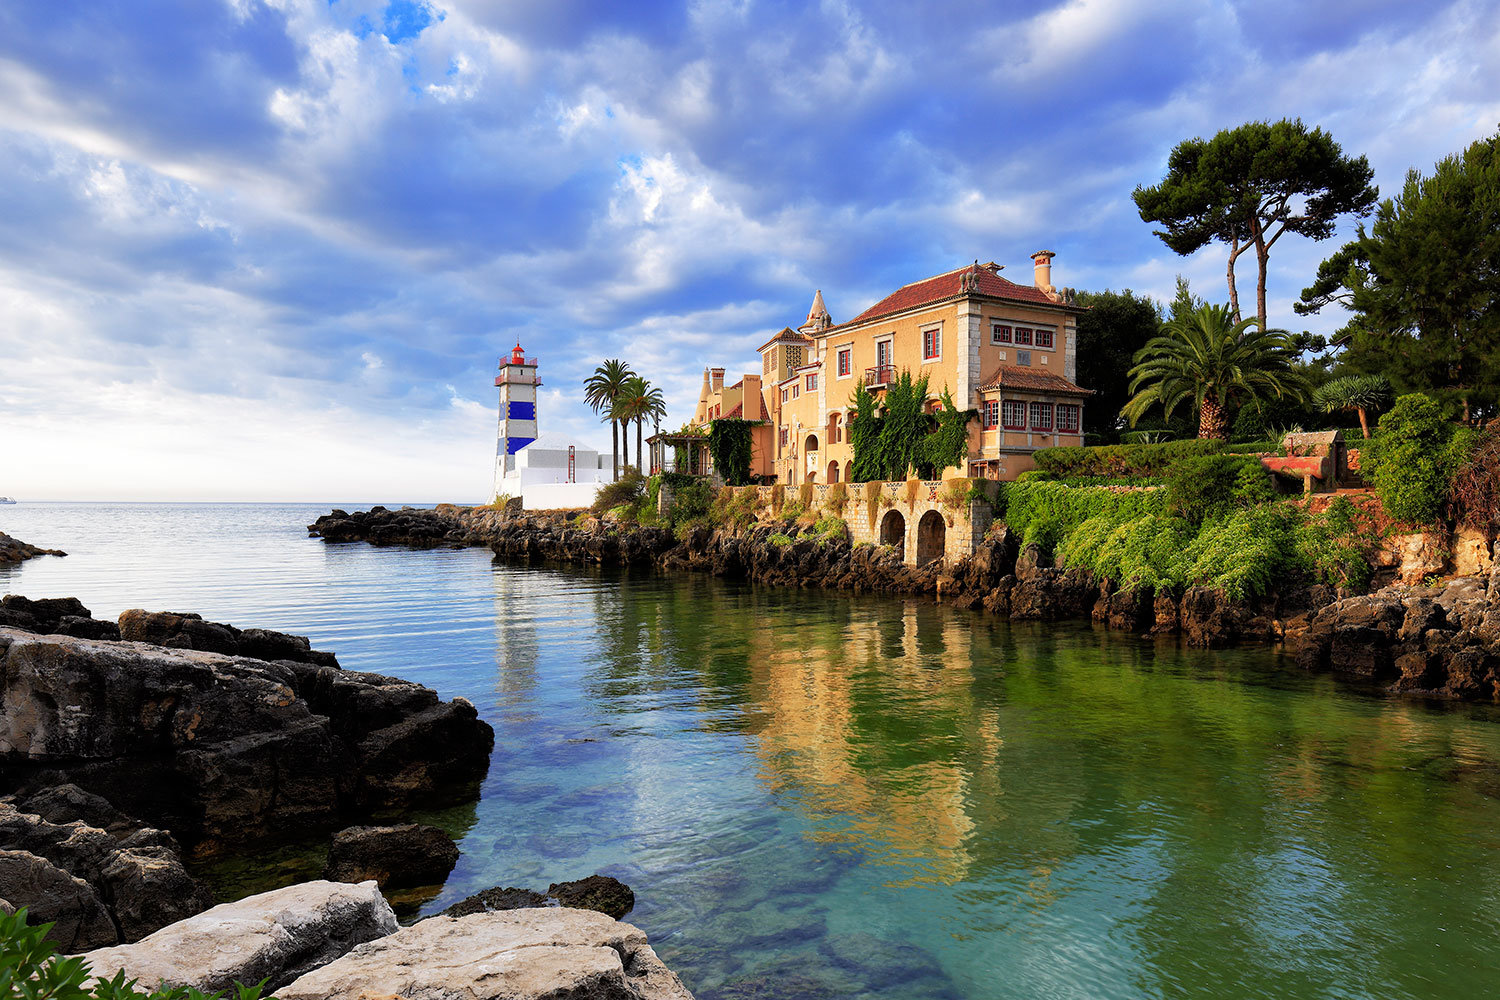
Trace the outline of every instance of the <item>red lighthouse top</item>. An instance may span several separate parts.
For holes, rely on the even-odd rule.
[[[518,341],[510,358],[510,364],[525,364],[525,359],[523,350]]]

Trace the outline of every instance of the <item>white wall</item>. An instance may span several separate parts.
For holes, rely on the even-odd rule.
[[[591,506],[598,491],[602,486],[603,482],[581,482],[577,483],[536,483],[523,486],[521,493],[523,509],[536,510],[567,508],[583,508]]]

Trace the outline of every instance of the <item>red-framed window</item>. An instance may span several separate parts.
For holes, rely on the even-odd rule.
[[[1056,404],[1056,416],[1057,430],[1061,432],[1076,432],[1080,429],[1081,417],[1081,406],[1077,404]]]
[[[788,428],[784,427],[780,429],[780,445],[783,450],[788,446],[789,435]]]
[[[840,349],[837,353],[837,372],[840,377],[849,376],[852,371],[852,352],[851,348],[846,347]]]
[[[1039,348],[1051,349],[1054,345],[1054,331],[1050,329],[1037,328],[1035,331],[1035,346]]]
[[[781,398],[783,404],[788,403],[790,396],[790,391],[787,387],[782,389]]]
[[[817,376],[816,373],[805,375],[805,387],[808,392],[816,391],[817,385]]]
[[[937,359],[940,355],[940,329],[923,331],[923,360]]]
[[[995,324],[992,328],[992,343],[997,344],[1009,344],[1013,342],[1013,337],[1012,328],[1007,325]]]
[[[1025,430],[1026,407],[1024,402],[1015,400],[1002,400],[1001,405],[1001,415],[1004,428],[1012,430]]]
[[[791,388],[791,395],[793,399],[800,398],[800,384],[794,382]]]
[[[1031,345],[1033,342],[1033,328],[1021,327],[1014,328],[1014,342],[1018,345]]]
[[[984,402],[982,427],[987,428],[992,428],[996,427],[999,421],[999,400],[988,400]]]
[[[1053,424],[1053,403],[1031,402],[1029,406],[1030,414],[1030,426],[1032,430],[1051,431]]]

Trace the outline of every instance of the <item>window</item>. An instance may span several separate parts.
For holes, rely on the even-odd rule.
[[[1013,400],[1002,400],[1002,417],[1003,425],[1006,429],[1025,430],[1025,402]]]
[[[789,389],[783,387],[781,394],[781,400],[784,405],[789,401]]]
[[[1078,404],[1058,404],[1056,408],[1056,420],[1058,432],[1077,432],[1080,426],[1081,408]]]
[[[791,395],[793,399],[800,398],[800,384],[794,382],[791,388]]]
[[[890,340],[885,340],[877,342],[877,366],[884,367],[891,365],[892,349],[892,345]]]
[[[1050,349],[1054,347],[1054,331],[1050,329],[1037,328],[1035,331],[1035,347]]]
[[[802,363],[802,347],[787,347],[785,350],[785,356],[787,365],[792,368],[799,367]]]
[[[837,355],[837,373],[839,377],[846,377],[850,375],[852,371],[852,348],[845,347],[838,350]]]
[[[937,359],[940,355],[940,329],[923,330],[923,360]]]
[[[1051,403],[1030,402],[1030,426],[1032,430],[1043,431],[1051,431],[1053,422],[1053,408]]]
[[[789,433],[788,429],[783,426],[780,430],[780,448],[785,449],[788,443]]]
[[[1025,327],[1016,327],[1014,330],[1014,342],[1018,345],[1030,345],[1033,341],[1033,329]]]
[[[1027,350],[1018,350],[1016,353],[1017,364],[1021,366],[1031,366],[1031,351]]]
[[[805,387],[809,392],[816,391],[817,385],[817,374],[809,374],[805,376]]]
[[[988,428],[993,428],[997,426],[999,417],[999,400],[989,400],[984,402],[983,419],[983,427]]]
[[[1009,344],[1013,342],[1012,328],[1007,325],[995,324],[992,329],[992,343],[997,344]]]

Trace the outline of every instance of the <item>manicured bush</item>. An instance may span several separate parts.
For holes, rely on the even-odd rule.
[[[1447,496],[1450,467],[1456,457],[1450,450],[1454,428],[1443,417],[1441,408],[1437,402],[1421,393],[1400,396],[1378,422],[1379,434],[1361,451],[1361,472],[1377,491],[1388,514],[1399,522],[1424,525],[1436,522],[1440,516]]]
[[[1136,476],[1153,477],[1163,475],[1173,464],[1186,458],[1223,452],[1224,442],[1212,439],[1189,439],[1152,444],[1127,444],[1092,447],[1073,447],[1040,449],[1033,456],[1037,469],[1059,477],[1086,476],[1102,476],[1115,477]]]

